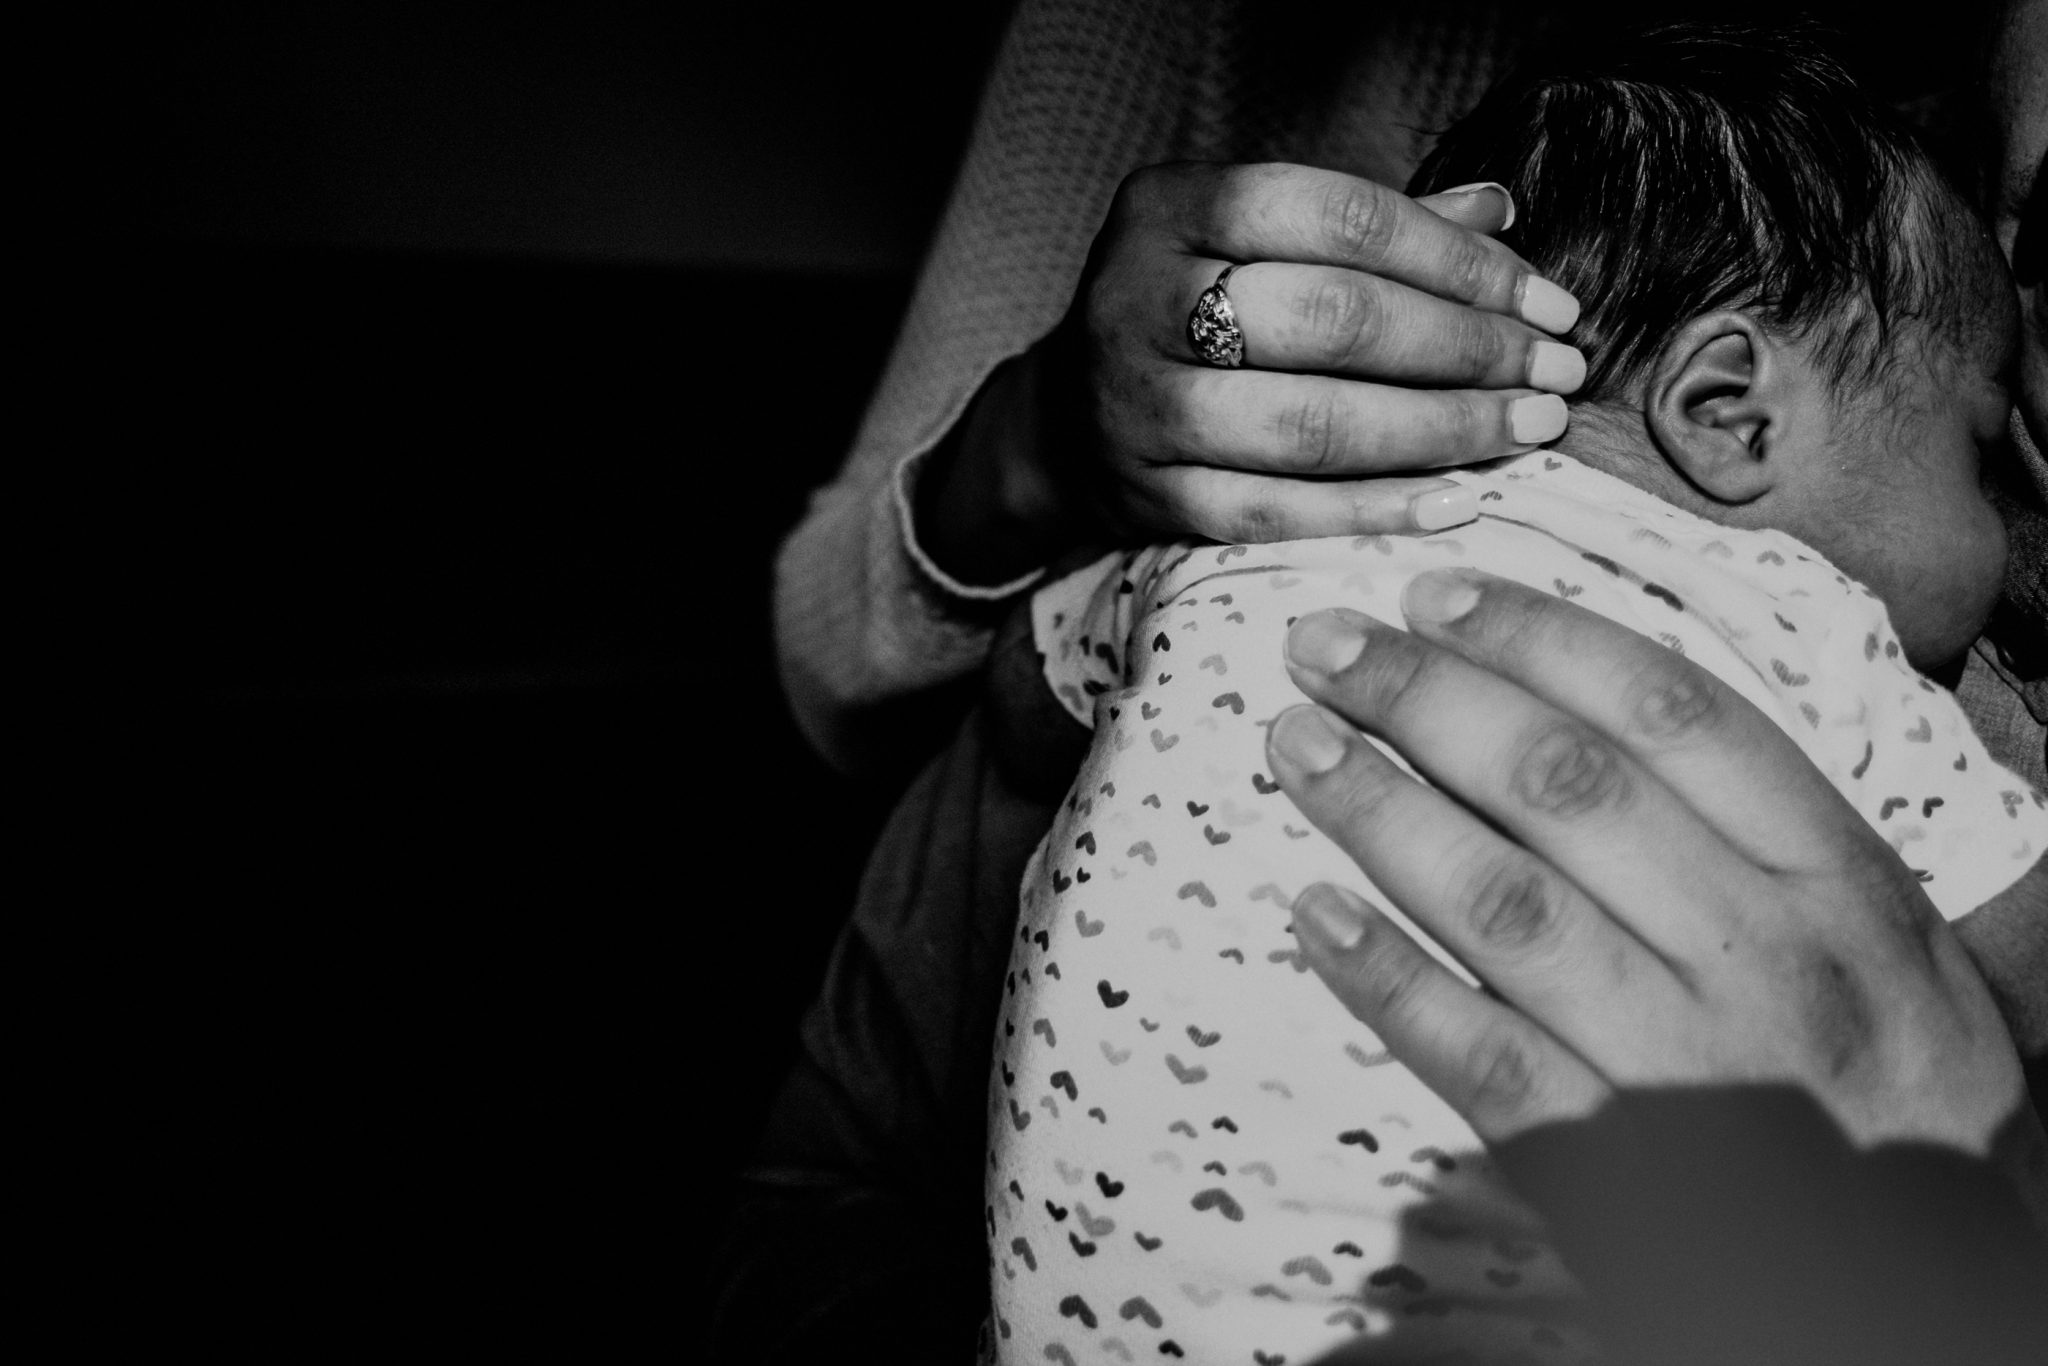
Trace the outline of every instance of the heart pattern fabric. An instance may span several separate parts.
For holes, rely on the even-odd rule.
[[[1049,688],[1096,736],[1073,793],[1027,869],[991,1068],[987,1202],[995,1355],[1004,1362],[1309,1360],[1364,1337],[1389,1358],[1470,1355],[1477,1360],[1592,1361],[1598,1350],[1565,1312],[1577,1290],[1468,1127],[1321,988],[1294,949],[1287,908],[1310,882],[1337,881],[1388,904],[1331,842],[1300,819],[1264,761],[1265,726],[1300,698],[1281,662],[1287,624],[1308,611],[1341,604],[1398,625],[1400,592],[1415,573],[1454,561],[1514,579],[1627,625],[1696,661],[1774,718],[1922,877],[1931,898],[1951,918],[1990,898],[2048,846],[2048,804],[1988,757],[1946,691],[1927,691],[1900,655],[1882,604],[1791,537],[1709,524],[1549,451],[1457,479],[1487,492],[1479,519],[1450,536],[1349,538],[1258,546],[1165,546],[1112,556],[1039,592],[1033,610]]]

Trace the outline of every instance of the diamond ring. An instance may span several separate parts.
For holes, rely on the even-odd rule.
[[[1224,269],[1213,284],[1202,293],[1189,316],[1188,332],[1194,351],[1206,363],[1221,368],[1237,368],[1243,365],[1244,337],[1225,289],[1226,283],[1237,266],[1233,264]]]

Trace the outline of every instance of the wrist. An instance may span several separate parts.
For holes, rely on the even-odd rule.
[[[1069,523],[1061,493],[1044,457],[1045,425],[1042,421],[1037,354],[1028,352],[996,367],[949,434],[926,458],[911,501],[917,542],[937,567],[956,581],[976,586],[1006,584],[1043,567],[1067,548]]]

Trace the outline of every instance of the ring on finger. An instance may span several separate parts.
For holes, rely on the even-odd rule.
[[[1195,353],[1207,364],[1220,368],[1240,368],[1244,358],[1244,335],[1226,291],[1226,283],[1238,266],[1232,264],[1224,268],[1214,283],[1201,294],[1189,316],[1188,334]]]

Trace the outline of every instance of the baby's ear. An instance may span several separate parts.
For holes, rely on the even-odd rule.
[[[1793,359],[1748,313],[1722,310],[1696,317],[1679,328],[1658,355],[1644,392],[1646,426],[1666,460],[1699,491],[1721,504],[1748,504],[1770,492],[1783,473],[1777,443],[1791,414]]]

